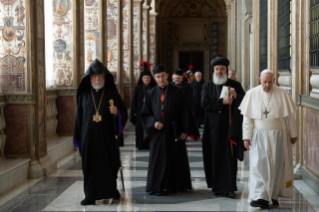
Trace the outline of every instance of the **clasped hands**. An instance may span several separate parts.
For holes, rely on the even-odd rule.
[[[155,123],[154,126],[155,129],[159,130],[163,129],[164,125],[160,122],[159,121]],[[182,141],[183,140],[186,139],[188,135],[186,134],[188,133],[182,133],[180,137]]]
[[[250,140],[244,140],[244,145],[247,150],[250,150],[251,143]],[[298,138],[299,137],[293,137],[295,138],[290,138],[292,144],[295,144],[297,142]]]
[[[227,97],[223,98],[223,104],[226,105],[232,105],[233,101],[233,99],[236,99],[237,97],[237,93],[236,91],[231,89],[230,92],[230,96],[232,97]]]

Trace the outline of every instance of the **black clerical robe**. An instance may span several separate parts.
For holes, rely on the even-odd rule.
[[[121,130],[120,126],[124,127],[128,117],[125,104],[115,89],[108,89],[106,88],[104,93],[99,112],[102,116],[102,121],[97,123],[93,121],[93,116],[96,113],[93,102],[90,89],[84,91],[77,97],[77,108],[74,135],[74,139],[75,145],[79,147],[82,158],[82,166],[84,177],[84,191],[87,200],[96,200],[114,198],[119,198],[120,195],[117,189],[117,176],[120,165],[119,147],[115,138],[116,134],[113,119],[113,114],[110,113],[109,106],[109,100],[113,98],[114,104],[118,110],[118,114],[115,118],[115,123],[117,127],[117,131]],[[93,94],[96,105],[98,108],[103,89],[101,89],[97,92],[93,90]]]
[[[146,191],[149,192],[163,191],[165,189],[176,192],[179,191],[192,190],[189,164],[185,141],[175,141],[176,135],[180,136],[181,133],[185,133],[196,136],[198,140],[199,135],[194,118],[186,104],[186,101],[181,89],[171,85],[168,85],[165,90],[163,95],[164,99],[163,103],[164,107],[161,111],[162,106],[161,102],[162,90],[160,87],[156,86],[148,92],[145,103],[142,110],[141,115],[145,136],[150,139],[150,151],[149,162]],[[160,130],[155,129],[154,125],[158,120],[165,126]]]
[[[131,110],[130,121],[136,126],[135,130],[136,136],[136,148],[141,149],[149,149],[149,143],[147,139],[144,140],[144,130],[142,125],[141,116],[140,118],[142,108],[144,103],[144,100],[148,91],[156,85],[151,85],[147,86],[143,85],[145,84],[140,84],[135,87],[133,94],[131,105]],[[133,115],[136,114],[135,116]]]
[[[175,83],[177,82],[171,82],[171,85],[173,85],[180,88],[183,92],[184,95],[186,99],[186,101],[192,113],[194,111],[193,104],[193,93],[192,88],[189,83],[182,81],[184,82],[181,82],[179,86]]]
[[[194,115],[196,122],[197,126],[203,125],[204,124],[205,116],[205,112],[202,107],[201,104],[201,96],[202,88],[205,82],[203,80],[199,81],[195,80],[189,84],[192,86],[193,98],[193,103]]]
[[[220,93],[223,85],[216,85],[211,81],[206,82],[203,86],[201,104],[207,115],[205,123],[202,141],[203,156],[206,180],[208,188],[212,188],[212,191],[217,192],[237,191],[236,179],[237,169],[237,158],[242,160],[243,152],[243,145],[241,129],[242,129],[242,117],[238,108],[243,98],[245,93],[240,83],[230,79],[228,79],[225,85],[234,88],[237,93],[237,98],[234,100],[231,108],[233,120],[232,119],[233,124],[229,127],[229,105],[223,105],[223,99],[220,99]],[[232,157],[231,146],[229,138],[233,141],[234,157]]]

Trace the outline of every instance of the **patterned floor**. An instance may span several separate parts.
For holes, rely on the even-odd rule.
[[[134,141],[135,139],[134,126],[129,125],[124,132],[125,138],[125,147],[121,147],[122,160],[124,171],[125,184],[127,192],[128,204],[124,205],[123,201],[116,201],[111,204],[104,202],[99,202],[99,205],[82,207],[79,202],[84,198],[83,189],[83,179],[81,167],[81,159],[76,152],[59,161],[57,171],[51,175],[42,179],[34,180],[29,180],[13,189],[0,197],[0,212],[16,211],[27,212],[48,211],[52,212],[63,211],[251,211],[260,210],[250,207],[247,201],[248,193],[248,178],[249,174],[247,157],[239,166],[237,178],[238,189],[236,199],[231,199],[223,197],[216,197],[206,186],[202,159],[201,142],[187,141],[189,161],[191,169],[192,183],[195,191],[178,194],[174,194],[160,197],[146,194],[145,190],[149,151],[136,151]],[[319,211],[319,198],[303,181],[295,181],[294,196],[294,200],[281,199],[279,208],[270,211]],[[121,190],[121,184],[119,181],[119,190]]]

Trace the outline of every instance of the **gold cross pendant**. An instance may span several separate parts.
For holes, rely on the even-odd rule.
[[[102,116],[98,114],[100,113],[98,112],[97,111],[95,115],[93,115],[93,122],[96,122],[97,123],[102,121]]]

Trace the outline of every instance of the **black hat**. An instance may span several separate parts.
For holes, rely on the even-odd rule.
[[[78,89],[77,94],[77,98],[84,91],[92,88],[91,82],[90,75],[104,74],[105,78],[104,79],[104,87],[107,88],[113,89],[117,91],[114,81],[114,77],[113,76],[109,71],[99,60],[95,59],[91,64],[90,66],[83,76]]]
[[[183,76],[183,74],[184,72],[180,69],[176,70],[175,71],[175,75],[178,75]]]
[[[226,69],[229,65],[229,61],[228,59],[223,57],[219,55],[220,56],[218,56],[211,61],[211,65],[214,69],[214,66],[218,65],[222,65],[226,66]]]
[[[166,67],[162,64],[160,65],[159,65],[153,68],[153,74],[161,73],[162,72],[166,72]]]
[[[152,87],[156,85],[156,83],[150,71],[146,70],[142,72],[141,73],[138,81],[138,85],[139,85],[143,84],[142,78],[145,76],[150,76],[151,80],[150,85],[152,85]]]

